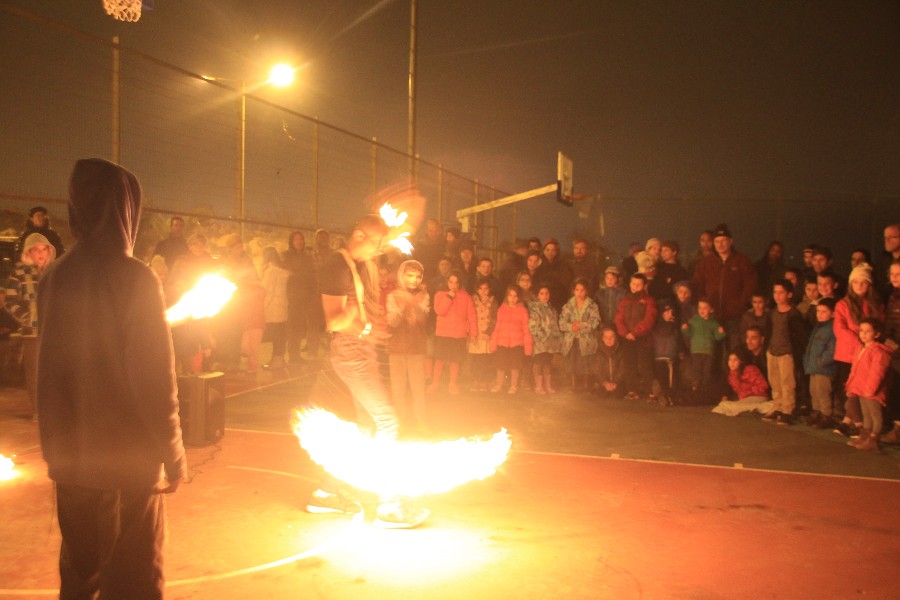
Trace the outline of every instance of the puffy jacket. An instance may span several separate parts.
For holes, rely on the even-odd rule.
[[[805,351],[803,364],[805,373],[809,375],[823,375],[832,378],[835,374],[835,364],[834,360],[835,344],[835,337],[833,327],[833,319],[826,322],[818,322],[812,332]]]
[[[559,353],[562,345],[562,335],[560,331],[556,310],[549,304],[535,300],[528,303],[529,321],[529,327],[533,340],[533,350],[535,354],[546,353]]]
[[[652,339],[650,335],[655,324],[658,312],[655,301],[645,291],[638,294],[629,293],[620,301],[615,318],[615,324],[618,335],[623,338],[630,332],[639,340],[648,345],[652,345]]]
[[[436,336],[460,339],[458,338],[474,337],[477,333],[477,319],[473,302],[471,296],[465,291],[461,289],[456,292],[455,297],[451,297],[447,291],[437,291],[434,302],[434,309],[437,316],[436,325]]]
[[[601,321],[598,306],[592,299],[586,297],[580,318],[578,317],[577,302],[574,297],[568,300],[561,311],[559,319],[559,328],[563,335],[562,348],[562,353],[568,355],[577,339],[581,356],[593,355],[596,351],[598,344],[596,333]],[[573,326],[576,321],[580,322],[580,329],[577,333],[573,331]]]
[[[834,360],[851,364],[857,351],[862,346],[858,336],[859,330],[859,324],[854,322],[851,316],[848,298],[843,298],[835,305],[833,330],[836,338]],[[868,302],[863,301],[863,316],[881,318],[880,312],[873,309]]]
[[[878,342],[874,342],[868,346],[861,346],[858,350],[853,362],[849,376],[846,383],[846,395],[877,400],[882,406],[886,406],[886,376],[891,360],[891,350],[886,346]]]
[[[608,382],[616,383],[618,387],[624,384],[625,374],[624,354],[621,349],[618,338],[614,346],[610,347],[600,342],[595,358],[595,372],[597,380],[600,384]]]
[[[697,296],[709,298],[716,314],[723,322],[739,319],[749,305],[751,296],[757,285],[756,271],[749,259],[733,249],[724,262],[716,252],[704,257],[695,270],[692,280]]]
[[[523,346],[526,355],[530,356],[533,352],[533,339],[528,326],[529,317],[528,312],[521,303],[513,307],[504,302],[499,308],[497,314],[497,322],[491,336],[491,349],[494,350],[498,347],[505,347],[509,348]]]
[[[282,323],[288,321],[288,304],[287,285],[291,274],[288,270],[274,264],[269,264],[262,277],[262,284],[266,292],[264,314],[267,323]]]
[[[739,373],[735,370],[730,370],[728,376],[728,383],[734,391],[739,400],[752,396],[763,397],[768,397],[769,386],[765,378],[759,369],[753,365],[744,365],[743,371]]]

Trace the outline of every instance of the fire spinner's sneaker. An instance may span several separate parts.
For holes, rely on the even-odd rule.
[[[335,513],[350,514],[355,514],[362,511],[361,505],[355,500],[340,493],[330,493],[320,489],[316,489],[312,494],[306,506],[306,511],[310,513],[319,514]]]
[[[425,508],[412,505],[403,501],[399,501],[382,502],[377,509],[377,516],[373,523],[377,527],[388,529],[405,529],[414,528],[425,522],[430,514],[429,510]]]

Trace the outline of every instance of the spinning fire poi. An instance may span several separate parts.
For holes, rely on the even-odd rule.
[[[380,207],[380,216],[370,215],[360,220],[353,228],[347,247],[332,254],[323,266],[320,287],[327,329],[332,333],[330,359],[335,372],[350,391],[359,417],[357,425],[344,422],[323,410],[298,411],[295,431],[301,444],[326,471],[326,476],[310,497],[305,509],[312,513],[354,513],[362,511],[360,504],[342,490],[340,481],[379,494],[375,525],[387,528],[411,528],[423,524],[430,512],[411,500],[420,494],[445,491],[468,480],[487,477],[505,460],[510,440],[504,430],[488,442],[461,440],[433,444],[398,442],[399,421],[379,373],[374,344],[374,322],[382,317],[378,301],[378,273],[372,261],[388,244],[408,254],[412,249],[408,214],[387,203]],[[440,481],[423,477],[428,473],[445,475]],[[445,466],[461,467],[447,477]],[[362,427],[369,428],[368,436],[358,430]]]

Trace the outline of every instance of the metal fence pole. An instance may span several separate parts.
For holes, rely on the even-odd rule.
[[[371,193],[374,194],[377,192],[377,162],[378,158],[377,143],[377,138],[372,136],[372,141],[370,153],[371,155]]]
[[[320,129],[318,117],[316,117],[314,125],[313,146],[313,223],[315,228],[319,229],[319,162],[320,158],[319,147],[319,135]]]
[[[118,164],[121,162],[121,119],[120,80],[120,72],[121,64],[120,59],[119,36],[112,36],[113,47],[112,48],[112,87],[111,91],[112,97],[112,104],[111,108],[112,118],[112,151],[111,153],[112,161]]]
[[[438,220],[442,225],[443,223],[443,168],[442,164],[439,164],[438,167],[437,193],[438,195],[437,199],[438,207]]]

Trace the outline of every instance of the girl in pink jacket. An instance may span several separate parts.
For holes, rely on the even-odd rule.
[[[490,345],[491,351],[495,351],[495,366],[497,370],[497,381],[490,391],[496,393],[502,389],[506,371],[510,371],[510,382],[508,393],[513,394],[517,392],[519,374],[523,364],[525,356],[532,356],[533,341],[529,328],[529,317],[527,309],[520,301],[519,286],[512,285],[507,288],[505,300],[498,310],[496,324],[492,333]]]
[[[859,337],[860,324],[864,318],[883,318],[883,308],[872,284],[872,271],[870,265],[863,263],[853,269],[849,278],[849,288],[844,298],[836,303],[833,327],[835,338],[835,349],[834,356],[836,371],[834,387],[837,394],[843,396],[845,417],[837,429],[848,435],[862,424],[862,415],[859,401],[846,392],[846,383],[854,357],[861,345]]]
[[[467,340],[477,338],[477,321],[474,304],[470,295],[461,287],[462,273],[454,269],[448,276],[446,289],[437,292],[434,299],[434,309],[436,316],[436,332],[434,352],[434,362],[432,382],[426,390],[429,394],[434,392],[439,388],[444,363],[449,363],[449,375],[448,392],[455,395],[460,393],[458,382],[459,366],[465,355]]]
[[[881,432],[883,421],[882,411],[886,404],[886,377],[891,361],[891,350],[879,341],[883,334],[883,326],[878,319],[865,318],[859,322],[859,338],[862,346],[857,350],[846,385],[847,398],[857,398],[861,406],[863,422],[858,439],[846,443],[851,446],[861,450],[878,451],[878,437]]]

